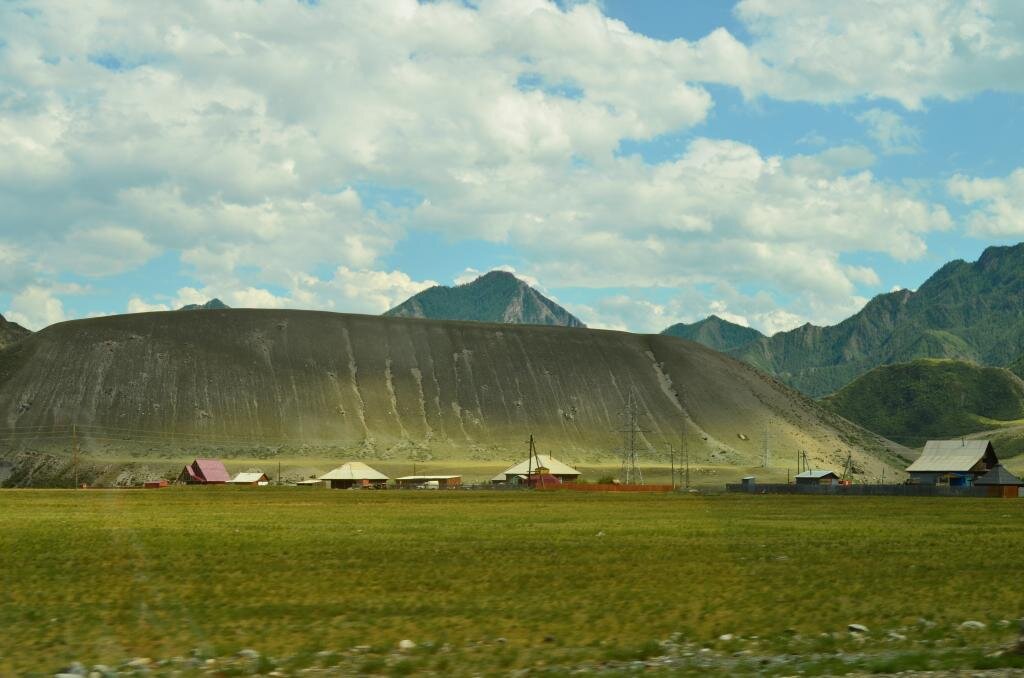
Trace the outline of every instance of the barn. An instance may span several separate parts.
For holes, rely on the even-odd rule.
[[[386,487],[389,477],[362,462],[349,462],[319,477],[320,480],[334,489],[366,488],[381,489]]]
[[[555,477],[560,482],[575,482],[581,476],[580,472],[564,463],[548,455],[538,454],[508,468],[491,479],[492,484],[520,484],[531,474],[548,475]]]
[[[196,459],[182,470],[178,477],[178,483],[187,484],[225,484],[230,481],[230,476],[221,461],[210,459]]]
[[[270,484],[269,476],[262,472],[257,471],[255,472],[243,472],[239,473],[230,480],[229,483],[235,485],[260,486],[266,486]]]
[[[998,464],[987,473],[976,480],[975,485],[982,487],[987,487],[989,496],[1012,498],[1020,496],[1021,490],[1024,485],[1024,481],[1006,469],[1002,464]]]
[[[969,487],[999,463],[990,440],[957,440],[933,440],[927,442],[920,457],[906,469],[911,483],[918,484],[947,485],[951,487]]]
[[[840,479],[839,475],[833,471],[827,470],[809,470],[796,474],[795,479],[796,485],[835,485],[839,483]]]

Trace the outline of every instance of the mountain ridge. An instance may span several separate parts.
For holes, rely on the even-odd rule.
[[[12,321],[7,320],[3,315],[0,315],[0,349],[15,343],[32,334],[31,331]]]
[[[491,271],[468,283],[452,287],[439,285],[420,292],[382,314],[389,317],[406,317],[479,322],[492,322],[512,324],[551,325],[582,328],[586,325],[566,310],[511,273],[503,271]]]

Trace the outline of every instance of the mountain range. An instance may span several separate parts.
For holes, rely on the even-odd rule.
[[[516,324],[547,325],[582,328],[586,326],[580,320],[511,273],[503,271],[491,271],[466,284],[453,287],[437,286],[425,290],[386,312],[385,316]]]
[[[214,298],[203,304],[187,304],[178,309],[180,311],[211,310],[222,310],[231,308],[218,298]]]
[[[990,366],[1017,366],[1024,349],[1024,243],[1015,246],[987,248],[977,262],[952,261],[940,269],[915,291],[900,290],[874,297],[861,311],[834,326],[819,327],[809,324],[768,337],[748,334],[753,331],[714,317],[693,325],[674,326],[664,333],[689,338],[726,352],[774,376],[815,398],[832,393],[879,365],[908,362],[920,358],[953,358]],[[745,343],[734,344],[745,335],[753,337]]]

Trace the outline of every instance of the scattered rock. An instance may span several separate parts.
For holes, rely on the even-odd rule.
[[[907,640],[907,636],[901,634],[894,631],[890,631],[887,635],[888,639],[895,642],[901,642]]]
[[[250,660],[256,660],[260,658],[260,653],[252,649],[245,648],[239,651],[237,654],[238,657]]]
[[[969,620],[960,624],[959,627],[962,630],[982,630],[986,628],[986,624],[979,621],[973,620]]]
[[[507,639],[503,637],[500,637],[495,639],[495,643],[503,645],[507,643]]]
[[[412,650],[416,648],[416,643],[409,639],[402,639],[398,644],[399,649],[403,651],[408,651]]]
[[[865,634],[869,632],[868,628],[861,624],[853,623],[848,625],[848,632],[855,634]]]
[[[63,668],[63,673],[78,676],[86,676],[87,674],[86,667],[80,662],[71,662],[64,670]]]
[[[721,641],[726,642],[733,640],[734,636],[734,635],[730,633],[728,633],[720,635],[718,639]]]
[[[605,532],[604,531],[600,531],[595,535],[598,537],[603,537],[605,536]]]
[[[556,642],[556,638],[552,635],[547,635],[543,638],[543,642],[548,643],[552,643]]]

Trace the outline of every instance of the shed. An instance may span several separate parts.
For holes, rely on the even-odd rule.
[[[383,489],[390,478],[362,462],[349,462],[319,477],[319,480],[329,484],[332,489],[368,488]]]
[[[310,478],[308,479],[300,480],[295,483],[296,486],[305,487],[312,487],[321,486],[326,483],[317,478]]]
[[[834,485],[839,483],[840,476],[832,470],[822,470],[808,470],[800,473],[795,476],[795,482],[799,485]]]
[[[987,487],[989,496],[1005,497],[1009,498],[1019,496],[1021,487],[1024,487],[1024,480],[1016,476],[1005,468],[1002,464],[998,464],[987,473],[976,480],[975,485]]]
[[[538,454],[510,467],[492,478],[491,482],[497,484],[513,484],[519,482],[520,477],[525,477],[531,474],[555,476],[560,482],[574,482],[581,476],[580,472],[564,463],[548,455]]]
[[[948,485],[952,487],[962,487],[969,486],[999,463],[990,440],[956,440],[927,441],[920,457],[907,468],[911,483],[923,484]]]
[[[189,465],[185,467],[179,475],[177,482],[187,484],[225,484],[231,479],[222,461],[210,459],[196,459]]]
[[[395,480],[399,488],[417,488],[448,489],[459,487],[462,482],[461,476],[455,475],[411,475],[398,478]]]
[[[238,485],[261,486],[266,486],[270,484],[269,476],[262,472],[257,471],[255,472],[243,472],[239,473],[228,482],[231,484]]]
[[[756,488],[756,476],[751,475],[749,476],[745,476],[741,478],[741,485],[743,489],[748,490]]]
[[[145,481],[143,487],[146,489],[159,489],[164,488],[168,486],[168,481],[164,479]]]

